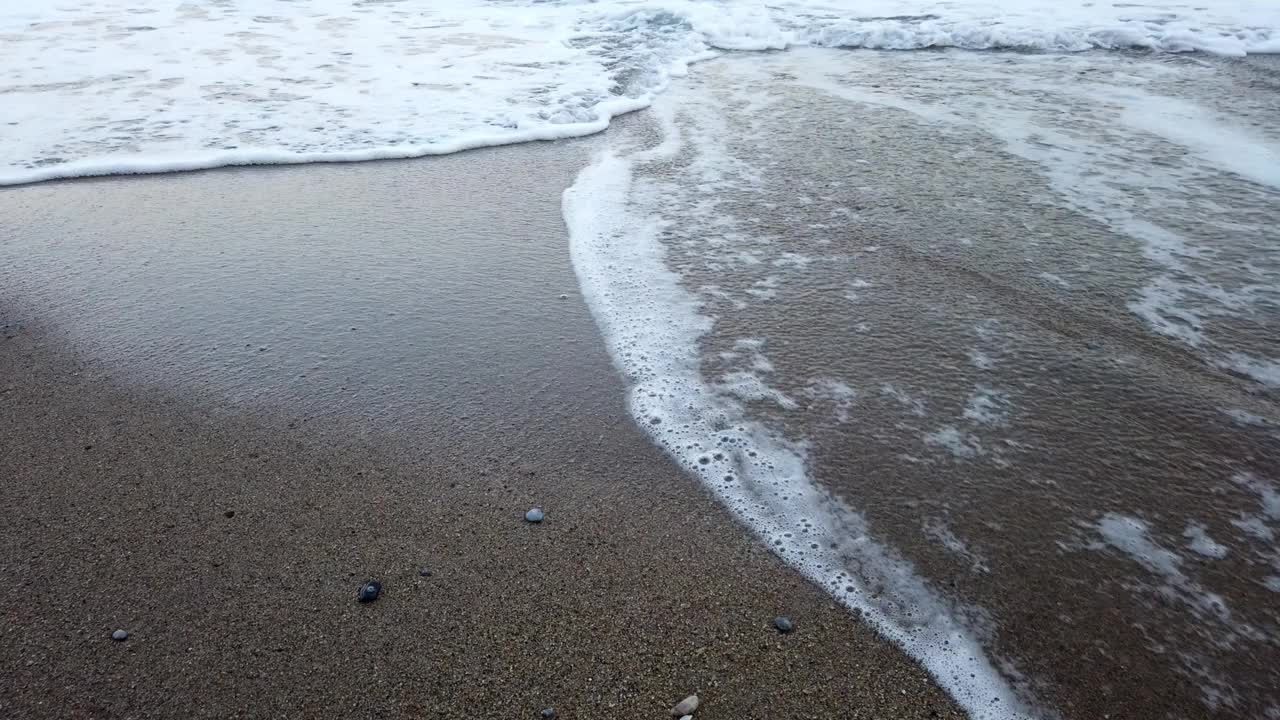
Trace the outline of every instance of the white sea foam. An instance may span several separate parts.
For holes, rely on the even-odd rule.
[[[105,0],[101,2],[6,4],[0,12],[0,185],[78,176],[178,171],[229,165],[353,161],[441,154],[487,145],[578,136],[600,131],[618,114],[644,107],[690,64],[725,51],[773,50],[804,45],[901,49],[948,46],[973,49],[1012,48],[1060,51],[1127,47],[1236,54],[1280,51],[1280,6],[1255,0],[1225,0],[1197,10],[1170,2],[1140,7],[1024,0],[964,3],[877,0],[850,7],[804,0],[766,5],[689,0],[570,2],[451,0],[426,4],[336,0],[290,3],[256,0],[227,4],[180,3],[169,0]],[[1273,162],[1238,145],[1205,147],[1251,177],[1274,178]],[[1161,132],[1203,134],[1185,124],[1189,114],[1172,107],[1162,115],[1136,118]]]
[[[1070,289],[1070,284],[1060,276],[1046,271],[1039,274],[1039,277],[1063,289]]]
[[[1121,120],[1132,127],[1160,136],[1176,144],[1191,150],[1204,160],[1257,183],[1280,189],[1280,152],[1245,128],[1231,126],[1223,117],[1200,106],[1180,99],[1155,96],[1148,93],[1135,93],[1131,88],[1123,91],[1112,89],[1110,97],[1121,101],[1125,111],[1120,114]]]
[[[715,207],[685,207],[668,199],[685,195],[671,181],[642,173],[645,163],[674,157],[678,152],[696,156],[688,171],[692,176],[709,175],[728,183],[736,171],[750,176],[750,168],[731,168],[732,160],[714,146],[721,135],[703,128],[695,140],[685,143],[668,107],[659,102],[654,114],[663,120],[663,142],[654,149],[637,149],[635,138],[611,136],[609,149],[581,174],[564,196],[564,214],[570,231],[572,260],[585,296],[613,358],[629,382],[628,403],[633,416],[670,455],[692,473],[751,530],[790,563],[914,657],[977,719],[1028,717],[1029,712],[948,602],[934,593],[907,562],[872,538],[862,515],[822,489],[808,474],[806,444],[788,438],[748,414],[741,387],[703,379],[698,341],[715,323],[667,264],[662,234],[702,223],[715,224]],[[740,346],[736,358],[760,348]],[[712,124],[716,113],[698,113]],[[918,402],[903,394],[902,400],[913,407]]]
[[[1257,495],[1260,502],[1262,514],[1271,521],[1280,522],[1280,490],[1272,483],[1259,478],[1251,473],[1238,473],[1232,478],[1234,482],[1248,489]]]
[[[989,561],[981,554],[972,549],[956,535],[946,523],[938,519],[925,519],[924,524],[924,531],[926,535],[939,543],[949,551],[969,561],[971,570],[976,573],[985,574],[990,572]]]
[[[1272,359],[1259,359],[1240,352],[1233,352],[1228,354],[1223,364],[1232,369],[1253,379],[1261,384],[1273,387],[1280,387],[1280,360]]]
[[[991,425],[1001,425],[1005,423],[1008,415],[1009,399],[1008,394],[1002,391],[982,385],[977,385],[967,400],[963,415],[967,419],[978,424]]]
[[[915,397],[906,391],[890,383],[886,383],[881,386],[881,395],[891,399],[901,406],[905,408],[918,417],[925,417],[927,414],[925,402],[923,399]]]
[[[858,398],[857,392],[845,382],[832,378],[823,377],[813,379],[806,389],[805,395],[813,400],[828,403],[832,408],[832,414],[837,421],[841,423],[849,422],[851,415],[851,411]]]
[[[1203,619],[1212,618],[1225,623],[1231,621],[1231,613],[1223,598],[1216,593],[1210,591],[1183,572],[1181,556],[1157,542],[1151,537],[1148,523],[1138,518],[1115,513],[1107,513],[1096,524],[1097,530],[1107,544],[1123,553],[1159,578],[1163,583],[1158,589],[1161,593],[1184,602],[1194,614]]]
[[[1204,556],[1216,559],[1224,558],[1228,553],[1228,548],[1212,539],[1202,524],[1193,523],[1188,525],[1183,534],[1188,540],[1188,546],[1191,550]]]
[[[821,46],[905,50],[935,47],[955,47],[969,49],[1019,49],[1065,52],[1099,49],[1143,48],[1175,52],[1198,50],[1231,55],[1280,51],[1280,39],[1266,20],[1275,16],[1275,8],[1261,2],[1223,3],[1213,8],[1203,7],[1189,13],[1187,7],[1152,3],[1144,5],[1032,0],[1002,0],[957,4],[942,0],[915,4],[892,2],[859,3],[858,16],[804,28],[799,34],[807,43]],[[833,4],[824,8],[837,17],[844,15]],[[1250,23],[1248,17],[1264,22]],[[785,7],[796,8],[797,2]]]
[[[1280,548],[1275,547],[1274,542],[1279,533],[1275,526],[1280,524],[1280,489],[1274,484],[1251,473],[1238,473],[1231,480],[1256,495],[1259,505],[1258,511],[1250,513],[1241,512],[1231,523],[1245,535],[1259,541],[1257,552],[1261,560],[1270,564],[1275,571],[1280,573]]]
[[[995,362],[987,353],[977,348],[971,348],[968,352],[969,358],[973,366],[981,370],[989,370],[995,368]]]
[[[1164,608],[1172,601],[1177,603],[1197,621],[1192,626],[1204,640],[1219,648],[1230,648],[1244,642],[1273,642],[1270,628],[1255,626],[1233,612],[1221,595],[1209,589],[1197,575],[1204,566],[1199,562],[1187,562],[1174,545],[1164,543],[1146,520],[1117,513],[1106,513],[1093,526],[1104,542],[1087,545],[1090,549],[1116,551],[1147,571],[1149,575],[1136,574],[1121,581],[1121,586],[1150,596],[1153,607]],[[1240,699],[1232,678],[1212,657],[1195,649],[1161,644],[1162,650],[1171,652],[1177,670],[1195,682],[1208,708],[1239,707]],[[1227,555],[1228,549],[1209,538],[1203,526],[1193,522],[1188,524],[1182,535],[1189,540],[1189,550],[1209,558],[1220,559]],[[1267,547],[1267,551],[1257,556],[1274,569],[1280,568],[1280,556]],[[1268,579],[1260,576],[1257,581],[1266,588]],[[1242,484],[1254,483],[1254,478],[1245,478]]]
[[[972,434],[964,432],[952,425],[947,425],[934,432],[925,434],[922,438],[926,444],[942,448],[957,458],[969,459],[985,453],[978,438]]]

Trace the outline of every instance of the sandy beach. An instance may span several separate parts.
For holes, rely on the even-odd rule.
[[[703,700],[695,720],[774,718],[1037,720],[1280,720],[1280,29],[1280,11],[1237,0],[1201,7],[1014,0],[867,4],[575,1],[273,2],[107,1],[0,8],[0,447],[0,718],[334,717],[661,718],[692,692]],[[383,588],[375,602],[356,601],[370,580]]]
[[[547,706],[564,718],[661,718],[690,692],[703,698],[698,718],[962,718],[927,675],[760,545],[636,429],[623,404],[624,392],[573,284],[558,199],[589,148],[544,143],[422,161],[243,170],[33,186],[0,193],[7,233],[25,227],[21,242],[67,259],[1,271],[0,412],[0,521],[4,525],[0,715],[36,718],[217,717],[535,717]],[[334,296],[296,294],[324,268],[359,268],[371,252],[390,265],[415,260],[424,277],[418,285],[369,289],[417,320],[378,330],[338,282]],[[359,243],[332,243],[322,263],[300,251],[316,225],[280,209],[284,196],[297,206],[327,208],[328,229],[340,238],[374,207],[384,222],[363,226]],[[266,290],[236,273],[276,250],[297,260],[277,267],[292,283]],[[254,244],[210,251],[222,264],[205,264],[201,238],[236,237],[242,213],[260,229]],[[135,269],[146,260],[163,269],[92,278],[74,272],[84,264]],[[329,359],[303,381],[286,359],[322,349]],[[194,328],[166,291],[202,300],[204,323]],[[380,600],[361,606],[356,591],[370,577],[384,583]],[[436,295],[429,291],[464,265],[480,269]],[[240,314],[232,301],[257,286],[254,314]],[[482,188],[497,186],[520,201],[518,214]],[[797,631],[782,636],[769,625],[780,613],[795,620]],[[547,511],[540,526],[521,521],[533,504]],[[64,213],[63,204],[90,200],[84,215]],[[409,356],[415,370],[383,385]],[[328,320],[307,332],[288,330],[318,316]],[[140,295],[150,304],[145,314],[127,304]],[[145,212],[162,199],[167,216]]]

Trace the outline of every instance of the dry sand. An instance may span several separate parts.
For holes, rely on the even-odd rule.
[[[7,255],[0,265],[0,559],[0,716],[33,718],[218,717],[533,717],[550,705],[563,718],[664,718],[675,701],[695,691],[704,699],[697,718],[961,718],[954,705],[913,662],[847,614],[758,544],[635,428],[624,407],[624,393],[575,287],[558,210],[559,194],[585,156],[583,144],[525,146],[421,161],[229,171],[35,186],[0,192]],[[313,270],[302,252],[273,258],[281,295],[258,299],[252,335],[206,301],[243,292],[196,248],[217,246],[224,262],[251,270],[262,242],[285,248],[311,233],[333,238],[342,263],[368,247],[397,248],[390,267],[420,250],[426,276],[485,269],[435,293],[375,285],[358,304],[414,297],[414,317],[452,319],[445,330],[427,322],[393,325],[357,343],[320,332],[288,335],[323,304],[305,294]],[[301,382],[288,358],[314,350],[308,342],[328,347],[321,373]],[[375,224],[360,215],[383,183],[400,193]],[[260,243],[232,244],[237,218],[256,209]],[[201,298],[203,314],[186,318],[162,293]],[[360,606],[356,589],[369,577],[385,584],[379,601]],[[271,361],[231,354],[272,334]],[[121,267],[162,256],[164,274],[122,274]],[[326,222],[286,210],[304,199],[332,211]],[[337,391],[361,372],[378,381],[363,394]],[[778,613],[795,619],[797,632],[781,636],[768,625]],[[477,242],[454,242],[457,233],[430,230],[451,223],[468,227]],[[546,522],[532,527],[520,519],[532,504],[546,508]],[[519,208],[484,209],[498,186]],[[167,213],[177,230],[168,239],[147,234]],[[452,211],[423,209],[450,188]],[[131,633],[123,644],[109,638],[118,627]],[[346,327],[342,315],[320,324]],[[144,290],[149,304],[128,303]]]

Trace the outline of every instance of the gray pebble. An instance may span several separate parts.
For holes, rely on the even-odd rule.
[[[680,717],[682,719],[687,716],[691,716],[697,709],[699,705],[699,698],[695,695],[690,695],[675,705],[671,712],[672,716]]]
[[[679,720],[693,720],[694,715],[689,714],[691,715],[686,715],[681,717]]]
[[[794,625],[790,619],[784,616],[779,616],[774,619],[772,623],[777,630],[782,633],[789,633],[794,629]]]
[[[555,712],[553,708],[544,708],[539,715],[543,718],[555,718]]]
[[[370,580],[361,586],[358,596],[359,603],[369,603],[378,599],[382,588],[381,583],[376,580]]]
[[[534,523],[538,523],[542,521],[544,517],[544,513],[540,508],[534,507],[527,511],[525,515],[526,522]]]
[[[129,636],[128,632],[122,629],[118,629],[113,632],[111,637],[114,641],[121,642],[127,640]]]

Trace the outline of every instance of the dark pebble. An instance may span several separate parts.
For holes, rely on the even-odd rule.
[[[792,621],[788,618],[784,616],[779,616],[774,619],[772,624],[780,633],[790,633],[794,628]]]
[[[423,577],[428,577],[432,574],[430,570],[424,567],[419,570],[419,575]]]
[[[370,580],[363,584],[359,592],[358,598],[359,602],[364,603],[372,602],[378,598],[381,590],[381,583],[375,580]]]
[[[555,712],[553,708],[544,708],[539,715],[543,718],[555,718]]]
[[[229,510],[224,512],[224,517],[229,518],[233,518],[235,515],[235,511],[231,510]]]

